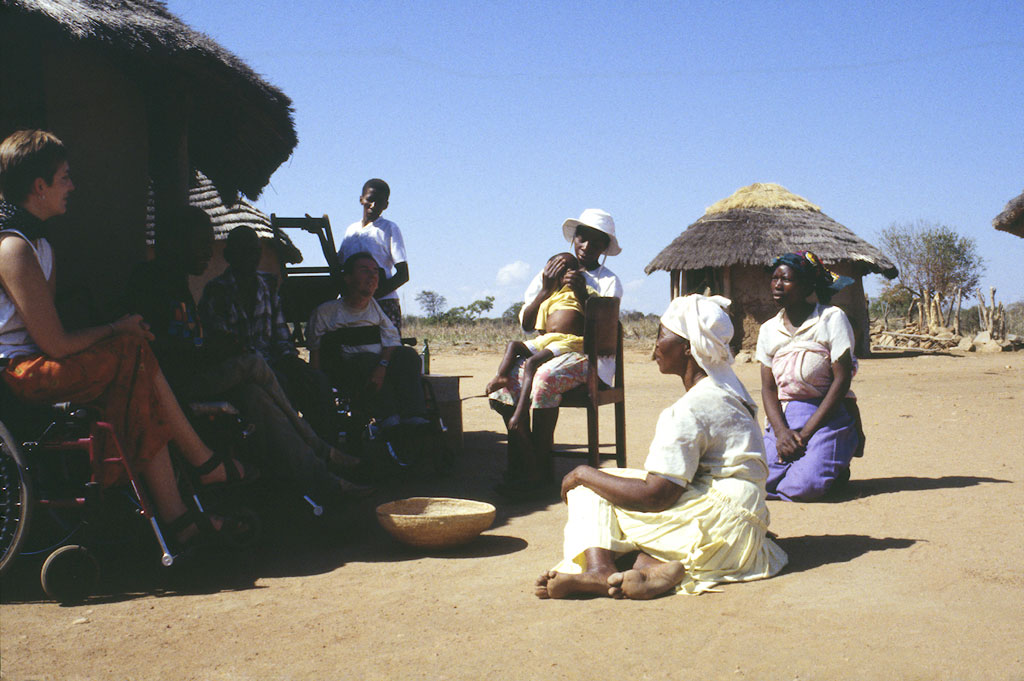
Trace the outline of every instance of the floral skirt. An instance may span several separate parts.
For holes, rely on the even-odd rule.
[[[111,424],[121,441],[125,456],[135,471],[144,466],[170,441],[170,426],[164,419],[153,382],[160,367],[147,342],[136,336],[118,335],[103,340],[82,351],[60,359],[39,355],[15,358],[2,373],[3,378],[18,399],[31,404],[50,404],[64,401],[97,407],[103,419]],[[120,465],[108,465],[101,471],[101,483],[107,487],[126,478]],[[104,443],[102,455],[107,457],[117,456],[113,443]]]
[[[532,386],[531,402],[534,409],[556,408],[560,405],[562,394],[585,382],[589,365],[586,355],[576,352],[568,352],[544,363],[536,371]],[[509,382],[507,386],[490,394],[489,398],[514,407],[520,393],[525,357],[520,357],[509,373]]]

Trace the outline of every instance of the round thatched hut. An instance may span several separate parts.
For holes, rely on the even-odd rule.
[[[997,229],[1024,238],[1024,191],[1020,195],[1010,200],[1003,211],[997,217],[993,219],[993,226]]]
[[[778,308],[770,297],[768,266],[777,255],[800,250],[813,250],[833,271],[852,277],[855,283],[837,294],[832,302],[846,311],[855,329],[858,356],[866,356],[869,352],[867,307],[862,282],[863,275],[876,272],[891,279],[897,275],[897,268],[884,254],[823,213],[819,207],[775,184],[755,183],[710,206],[702,217],[692,224],[653,259],[644,270],[648,274],[660,270],[670,272],[671,297],[708,289],[733,299],[732,312],[737,329],[734,345],[746,349],[754,348],[759,325],[775,314]]]
[[[259,267],[261,271],[273,274],[280,280],[284,265],[302,262],[303,256],[285,232],[273,226],[269,217],[243,198],[239,197],[231,204],[226,203],[214,183],[197,169],[192,175],[189,190],[189,204],[200,208],[210,215],[215,240],[212,259],[204,275],[190,278],[190,285],[194,295],[198,301],[206,282],[223,273],[227,266],[223,253],[228,234],[236,227],[245,225],[255,230],[261,241],[263,253]],[[152,190],[147,204],[146,225],[146,244],[152,251],[155,244],[155,204]]]

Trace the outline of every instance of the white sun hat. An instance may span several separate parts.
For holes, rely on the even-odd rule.
[[[622,251],[615,234],[615,224],[611,215],[605,211],[600,209],[590,208],[583,211],[578,219],[567,219],[563,224],[563,235],[568,242],[572,243],[577,227],[582,226],[591,228],[607,234],[610,239],[609,245],[605,252],[610,257],[618,254]]]

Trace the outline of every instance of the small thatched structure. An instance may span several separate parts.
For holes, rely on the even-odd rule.
[[[151,178],[155,198],[157,246],[176,235],[168,215],[188,202],[192,170],[202,170],[230,206],[239,193],[255,199],[297,143],[289,98],[208,37],[189,28],[157,0],[0,0],[0,138],[21,127],[53,130],[67,145],[75,184],[65,228],[53,230],[61,288],[76,292],[89,289],[98,311],[108,310],[133,264],[146,257],[146,214]]]
[[[1024,193],[1022,193],[1009,201],[1005,208],[993,221],[993,226],[997,229],[1024,238]]]
[[[282,265],[300,263],[304,257],[284,231],[274,228],[269,217],[242,197],[232,205],[225,204],[220,193],[211,181],[201,172],[195,171],[189,191],[189,204],[202,209],[210,215],[215,241],[213,257],[207,270],[202,276],[192,278],[191,283],[194,294],[198,297],[207,281],[223,272],[227,265],[223,253],[226,237],[236,227],[245,225],[254,229],[261,240],[263,247],[260,270],[274,274],[280,281]],[[151,192],[147,206],[146,227],[147,246],[154,247],[155,215],[155,206]]]
[[[766,268],[777,255],[800,250],[813,250],[833,271],[852,277],[855,283],[836,295],[832,301],[848,313],[857,335],[859,355],[868,353],[867,326],[867,309],[862,282],[863,275],[876,272],[892,279],[897,275],[897,268],[884,254],[823,213],[819,207],[775,184],[755,183],[710,206],[702,217],[690,226],[655,257],[645,268],[646,273],[662,270],[670,272],[670,293],[671,297],[707,289],[733,299],[733,314],[737,329],[736,345],[749,349],[755,345],[758,326],[778,311],[769,291],[770,274]]]

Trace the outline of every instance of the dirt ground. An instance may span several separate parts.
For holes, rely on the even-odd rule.
[[[869,438],[866,457],[856,461],[849,490],[826,504],[769,503],[774,529],[791,565],[775,579],[723,587],[720,593],[636,602],[607,600],[540,601],[531,594],[534,577],[559,560],[564,509],[558,501],[505,505],[491,491],[504,465],[504,438],[499,419],[480,398],[464,400],[465,450],[452,477],[408,482],[381,491],[369,505],[416,494],[442,494],[494,501],[499,507],[496,524],[474,543],[449,554],[425,555],[400,547],[374,525],[370,509],[357,516],[369,529],[347,538],[335,527],[292,512],[268,524],[264,547],[241,565],[210,565],[210,578],[175,584],[151,560],[122,561],[102,583],[102,595],[74,608],[47,602],[35,586],[35,569],[15,571],[4,584],[0,619],[0,676],[4,679],[683,679],[1024,679],[1024,354],[883,358],[863,361],[855,383]],[[682,394],[679,380],[661,376],[643,353],[631,352],[626,363],[629,464],[641,467],[658,412]],[[462,396],[479,392],[499,360],[497,352],[454,354],[434,350],[433,371],[464,375]],[[560,443],[584,441],[585,414],[573,409],[564,412],[556,434]],[[744,363],[737,374],[757,396],[757,366]],[[604,418],[603,441],[611,442],[610,418]]]

